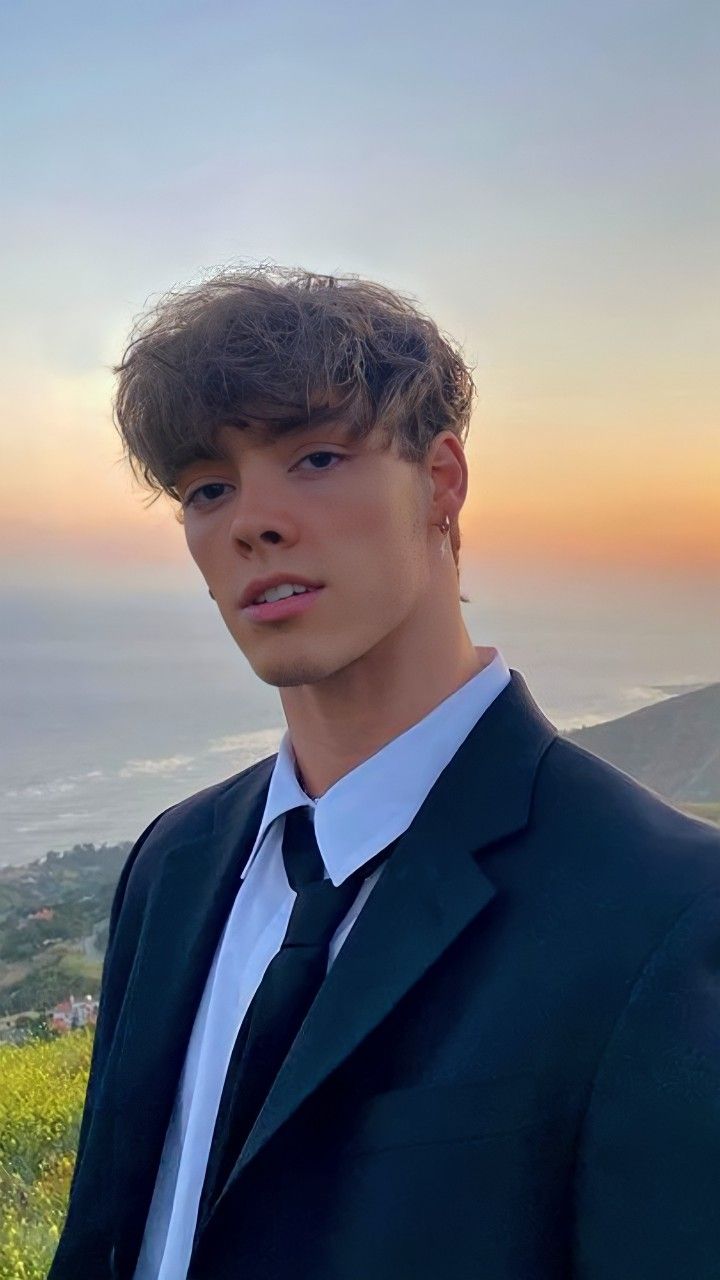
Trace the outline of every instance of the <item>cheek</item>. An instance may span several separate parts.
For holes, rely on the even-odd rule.
[[[350,550],[354,547],[391,547],[405,536],[407,516],[402,503],[402,496],[394,496],[386,491],[386,486],[380,483],[375,491],[366,492],[360,501],[355,494],[355,501],[341,505],[330,514],[330,522]]]
[[[209,529],[191,521],[186,522],[184,529],[186,544],[191,556],[201,570],[211,569],[213,561],[218,558],[213,552],[213,540]]]
[[[354,504],[337,513],[338,524],[329,526],[337,535],[337,549],[343,565],[353,569],[347,580],[367,583],[375,581],[380,595],[385,591],[409,592],[425,574],[427,533],[416,497],[399,489],[393,494],[389,492],[380,484],[376,494],[367,496],[364,502]]]

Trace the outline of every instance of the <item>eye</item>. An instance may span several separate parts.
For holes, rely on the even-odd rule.
[[[210,482],[196,488],[185,500],[183,504],[184,508],[212,505],[222,494],[216,491],[233,487],[222,482]],[[343,461],[348,460],[348,456],[330,451],[314,451],[313,453],[306,455],[294,466],[299,467],[301,463],[310,459],[321,459],[334,458]],[[331,470],[336,468],[324,466],[319,468],[311,468],[315,471]],[[207,500],[198,501],[198,496],[208,494]]]
[[[193,505],[209,505],[205,502],[197,503],[198,494],[202,494],[210,490],[218,490],[231,487],[221,482],[213,482],[199,486],[184,501],[184,507],[189,507]],[[214,501],[211,495],[210,502]],[[221,496],[216,494],[215,496]]]
[[[316,451],[308,455],[305,455],[296,466],[300,466],[300,463],[312,458],[337,458],[341,460],[347,460],[347,456],[329,451]],[[326,470],[333,469],[335,468],[321,467],[320,470]]]

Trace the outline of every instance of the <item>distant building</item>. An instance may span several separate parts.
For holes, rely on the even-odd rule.
[[[52,920],[55,915],[54,909],[49,907],[43,907],[35,911],[26,915],[26,920]]]
[[[28,922],[39,920],[48,921],[53,919],[55,915],[55,909],[48,907],[42,907],[36,911],[28,913],[18,921],[17,929],[22,930],[28,928]]]
[[[50,1013],[50,1025],[52,1029],[62,1034],[75,1028],[87,1025],[95,1025],[97,1018],[98,1002],[89,995],[76,1001],[72,994],[69,999],[59,1002]]]

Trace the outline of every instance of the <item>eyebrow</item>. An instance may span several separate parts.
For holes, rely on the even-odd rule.
[[[270,448],[274,445],[280,445],[284,441],[294,439],[327,428],[332,432],[340,434],[344,443],[350,443],[351,424],[339,415],[337,418],[327,419],[322,423],[308,422],[306,417],[299,421],[291,417],[274,420],[284,424],[284,430],[281,435],[274,437],[267,432],[265,438],[260,440],[260,447]],[[226,446],[217,444],[215,455],[197,454],[176,469],[176,484],[184,472],[196,463],[220,461],[230,464],[235,460]],[[253,428],[237,428],[241,431],[248,430],[252,434]]]

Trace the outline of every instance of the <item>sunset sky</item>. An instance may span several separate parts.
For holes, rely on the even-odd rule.
[[[689,0],[607,0],[602,5],[516,0],[449,4],[377,0],[358,6],[311,2],[56,4],[2,6],[4,226],[3,299],[0,328],[3,459],[0,546],[2,580],[29,583],[105,574],[132,582],[141,572],[171,574],[188,556],[181,531],[164,500],[149,509],[122,462],[119,440],[110,422],[111,367],[145,301],[222,263],[268,261],[325,272],[361,274],[411,294],[462,347],[473,369],[479,397],[467,445],[471,488],[462,518],[463,554],[470,562],[551,568],[558,575],[612,570],[718,584],[720,567],[720,290],[718,142],[720,15],[716,6]]]

